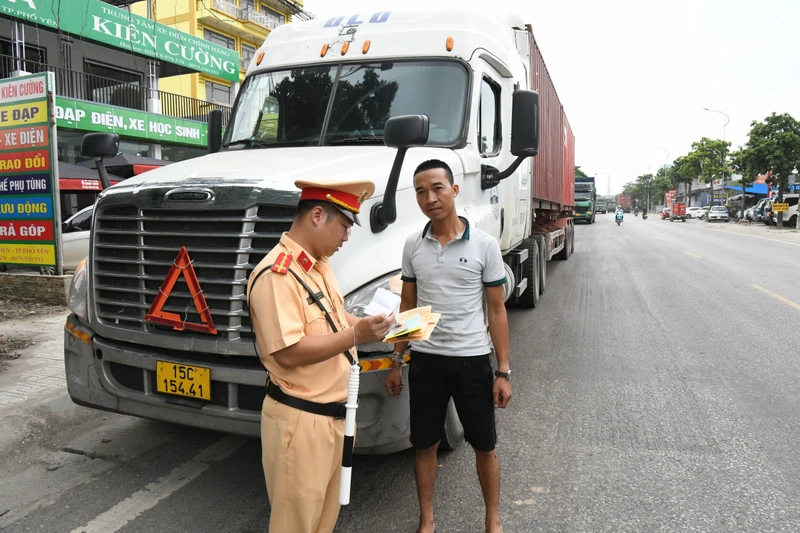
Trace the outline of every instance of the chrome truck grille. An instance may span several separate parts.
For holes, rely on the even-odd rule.
[[[251,321],[247,310],[245,291],[249,274],[278,241],[282,233],[290,228],[295,208],[284,205],[263,205],[237,210],[197,209],[144,209],[129,204],[98,206],[93,235],[93,286],[95,319],[104,330],[123,340],[159,346],[158,338],[178,338],[187,349],[203,351],[207,353],[253,354]],[[145,322],[145,317],[182,246],[186,246],[218,332],[217,336],[187,331],[176,331],[170,327]],[[193,303],[185,281],[181,275],[163,307],[165,311],[178,314],[187,321],[198,323],[202,321]],[[158,334],[144,337],[142,333]]]

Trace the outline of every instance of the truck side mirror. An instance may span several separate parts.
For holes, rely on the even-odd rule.
[[[396,220],[396,192],[405,155],[409,148],[426,145],[429,134],[429,117],[425,115],[406,115],[392,118],[387,121],[384,128],[384,144],[389,147],[394,147],[398,149],[388,180],[383,202],[379,202],[373,205],[370,215],[370,222],[372,233],[380,233]]]
[[[82,139],[81,146],[81,152],[83,156],[94,158],[107,158],[116,156],[119,150],[119,145],[120,139],[118,134],[114,133],[109,133],[100,132],[85,134]]]
[[[111,186],[109,178],[102,159],[116,156],[119,151],[119,145],[120,139],[118,134],[114,133],[97,132],[95,133],[89,133],[83,136],[81,144],[81,153],[87,157],[91,157],[95,159],[101,183],[104,190]]]
[[[214,109],[209,112],[208,118],[207,141],[208,152],[213,153],[220,152],[222,141],[222,111],[219,109]]]
[[[511,141],[511,154],[518,157],[533,157],[538,154],[539,134],[539,96],[537,92],[526,90],[517,90],[513,94]]]
[[[395,147],[401,149],[407,149],[413,147],[422,146],[427,143],[429,132],[429,117],[425,115],[405,115],[392,118],[387,121],[384,128],[384,144],[389,147]]]
[[[538,155],[539,131],[539,96],[537,92],[528,90],[518,90],[513,93],[512,102],[511,153],[517,158],[507,169],[500,171],[492,166],[482,165],[481,180],[481,186],[483,190],[489,189],[498,185],[500,181],[510,176],[526,158]]]

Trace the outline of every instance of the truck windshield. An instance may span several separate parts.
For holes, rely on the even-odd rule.
[[[576,192],[575,195],[576,200],[591,200],[592,196],[591,192]]]
[[[451,145],[457,143],[462,135],[468,88],[468,74],[466,68],[455,62],[390,62],[316,66],[256,74],[245,80],[225,136],[224,146],[258,147],[319,146],[347,144],[383,144],[383,129],[388,118],[409,114],[426,114],[430,120],[429,145]]]

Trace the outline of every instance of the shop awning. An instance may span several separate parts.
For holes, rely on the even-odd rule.
[[[754,184],[746,188],[745,192],[748,193],[767,195],[768,193],[768,186],[765,184]],[[732,185],[726,185],[726,189],[736,191],[741,191],[743,187]]]
[[[98,191],[102,190],[102,186],[97,171],[84,166],[62,162],[58,162],[59,178],[59,187],[61,191]],[[109,174],[111,184],[119,183],[122,179],[119,175]]]
[[[172,163],[171,161],[160,160],[141,156],[125,154],[119,154],[115,156],[104,160],[105,167],[109,173],[115,174],[121,178],[126,179],[160,167]],[[81,166],[92,169],[96,169],[96,163],[93,159],[79,164]]]

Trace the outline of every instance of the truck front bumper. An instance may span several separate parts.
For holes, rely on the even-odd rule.
[[[263,368],[245,367],[197,361],[180,352],[169,353],[148,351],[146,347],[121,343],[98,337],[74,315],[69,315],[65,327],[64,349],[67,386],[71,398],[78,405],[114,412],[228,433],[260,437],[260,410],[264,396],[266,373]],[[388,370],[385,360],[366,360],[362,364],[357,425],[356,453],[379,454],[392,453],[409,447],[410,422],[407,390],[397,399],[388,397],[383,386]],[[156,364],[159,360],[206,367],[210,369],[212,384],[210,402],[156,392],[155,380]],[[404,377],[407,381],[408,365],[404,365]]]

